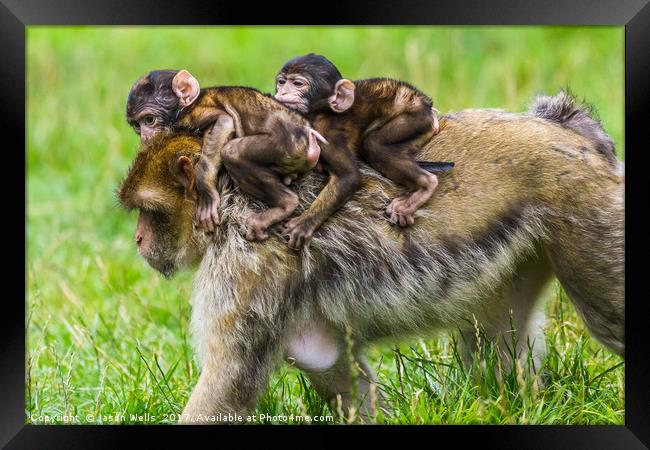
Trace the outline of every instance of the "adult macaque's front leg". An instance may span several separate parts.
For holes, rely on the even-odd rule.
[[[198,381],[183,411],[179,420],[179,424],[201,424],[222,423],[223,418],[218,416],[221,414],[235,413],[239,414],[244,411],[237,411],[221,399],[226,398],[228,394],[224,390],[225,384],[220,383],[229,366],[227,363],[220,367],[211,363],[207,363],[203,367]]]
[[[282,357],[282,347],[277,329],[271,329],[268,322],[262,323],[251,311],[237,318],[227,314],[224,318],[216,320],[211,336],[201,337],[207,352],[204,356],[204,364],[198,381],[182,414],[179,422],[185,424],[204,424],[242,422],[255,407],[260,393],[267,387],[270,373]],[[280,322],[279,318],[274,324]]]
[[[226,114],[222,114],[217,117],[216,123],[204,133],[201,156],[196,168],[197,176],[197,188],[198,198],[197,219],[201,227],[207,231],[212,231],[219,222],[218,210],[220,203],[220,198],[216,186],[216,178],[221,162],[221,150],[233,137],[235,132],[234,121],[232,117]]]

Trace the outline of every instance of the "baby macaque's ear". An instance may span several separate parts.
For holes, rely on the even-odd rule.
[[[334,112],[341,113],[349,109],[354,102],[355,94],[355,86],[353,82],[347,79],[341,79],[336,84],[334,88],[334,94],[327,99],[330,107]]]
[[[195,184],[195,179],[196,181],[194,166],[190,158],[186,156],[176,156],[172,163],[172,171],[177,180],[183,185],[186,194],[194,192]]]
[[[200,92],[200,87],[197,79],[192,76],[187,70],[183,69],[175,75],[172,81],[172,89],[176,96],[179,98],[181,106],[185,107],[191,105],[197,98]]]

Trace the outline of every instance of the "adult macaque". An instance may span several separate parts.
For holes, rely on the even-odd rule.
[[[290,220],[286,227],[290,246],[309,242],[314,231],[361,186],[361,177],[356,161],[358,156],[389,179],[409,189],[410,193],[393,199],[385,210],[390,221],[403,227],[414,224],[414,212],[430,199],[438,183],[438,177],[421,167],[416,160],[416,155],[425,141],[438,131],[438,124],[430,98],[408,83],[385,78],[375,78],[353,82],[342,77],[338,69],[325,57],[311,53],[288,61],[276,76],[276,100],[305,115],[319,132],[326,136],[329,142],[322,153],[321,164],[331,177],[327,185],[311,207],[299,217]]]
[[[246,246],[235,225],[242,222],[250,203],[235,191],[223,193],[223,219],[211,240],[192,230],[191,217],[195,210],[193,178],[201,144],[198,138],[182,135],[165,136],[143,146],[120,189],[119,197],[123,206],[141,210],[136,239],[140,254],[155,268],[169,276],[177,269],[197,263],[203,254],[194,285],[192,323],[203,365],[201,375],[184,411],[182,422],[207,421],[219,414],[248,414],[267,385],[270,371],[284,358],[290,358],[308,375],[319,394],[332,402],[340,393],[345,410],[356,403],[345,342],[346,331],[350,329],[354,355],[362,369],[357,392],[365,400],[358,411],[369,411],[369,381],[374,376],[361,357],[363,347],[381,339],[431,335],[433,329],[460,328],[473,335],[474,320],[511,356],[513,350],[525,360],[529,346],[538,369],[545,350],[541,326],[542,311],[536,311],[547,285],[555,274],[593,335],[614,352],[624,354],[624,178],[611,142],[598,123],[567,94],[538,98],[530,114],[514,114],[491,110],[472,110],[442,117],[439,131],[417,156],[427,160],[454,159],[459,162],[452,176],[442,177],[435,197],[422,208],[420,226],[406,229],[395,228],[383,219],[383,208],[400,188],[364,167],[362,188],[322,226],[302,259],[278,239],[269,239],[264,245]],[[310,203],[323,186],[324,177],[313,173],[295,183],[302,206]],[[512,341],[511,310],[518,348],[508,349]],[[219,181],[227,182],[225,171]]]
[[[214,87],[201,90],[198,81],[187,71],[162,70],[152,72],[138,80],[131,89],[127,102],[127,120],[145,142],[161,130],[174,128],[203,134],[202,155],[192,182],[197,184],[194,194],[198,197],[197,217],[204,230],[212,231],[219,221],[218,211],[220,200],[216,185],[216,174],[222,161],[241,190],[270,206],[267,210],[250,214],[241,228],[248,240],[262,240],[268,237],[267,228],[289,216],[298,205],[298,197],[285,185],[316,166],[321,151],[317,141],[324,139],[312,129],[306,120],[268,96],[252,88],[238,87]]]

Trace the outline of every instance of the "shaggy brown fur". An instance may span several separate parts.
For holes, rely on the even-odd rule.
[[[247,243],[236,230],[248,210],[264,208],[236,190],[222,172],[223,222],[206,248],[200,240],[187,240],[191,253],[204,254],[195,281],[192,325],[204,369],[184,412],[183,421],[205,421],[210,414],[247,413],[254,405],[276,363],[288,356],[307,372],[318,392],[330,400],[341,394],[345,408],[351,404],[351,380],[343,343],[347,326],[351,329],[355,353],[365,373],[358,390],[366,395],[372,375],[359,354],[364,345],[382,339],[429,335],[437,329],[470,328],[476,319],[495,340],[510,331],[509,310],[514,311],[514,325],[525,350],[528,338],[537,360],[544,354],[539,326],[543,317],[535,309],[553,273],[557,276],[593,335],[616,353],[624,353],[624,179],[621,166],[603,154],[598,122],[590,122],[599,132],[582,132],[563,123],[563,115],[542,117],[491,110],[468,110],[443,117],[440,131],[421,152],[420,159],[457,161],[455,171],[441,177],[436,196],[417,213],[417,227],[401,230],[391,226],[382,213],[390,200],[401,193],[399,188],[374,171],[364,168],[362,189],[317,232],[310,248],[297,255],[285,246],[279,235],[261,243]],[[295,185],[303,208],[310,204],[326,180],[312,173]],[[155,151],[173,157],[170,147],[180,139],[187,145],[184,151],[199,152],[200,141],[191,145],[184,136],[171,136],[156,148],[144,149],[138,158],[156,160]],[[539,101],[534,111],[546,110]]]

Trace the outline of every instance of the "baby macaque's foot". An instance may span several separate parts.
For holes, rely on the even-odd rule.
[[[299,216],[288,221],[285,225],[283,235],[288,238],[287,246],[298,251],[302,246],[308,247],[312,239],[316,227],[314,225],[311,220]]]
[[[198,206],[196,214],[199,226],[206,231],[212,232],[219,223],[220,222],[218,210],[220,203],[220,197],[215,187],[199,193],[198,198]]]
[[[394,198],[393,200],[386,209],[386,215],[391,223],[404,227],[413,225],[415,221],[414,217],[414,213],[417,209],[411,204],[409,195]]]
[[[267,239],[269,237],[267,231],[268,225],[265,220],[262,219],[261,214],[263,213],[249,213],[244,220],[244,226],[240,228],[240,232],[247,241],[259,241]]]
[[[414,213],[430,199],[438,184],[438,178],[433,174],[428,173],[418,180],[421,187],[410,194],[395,198],[387,208],[386,213],[391,223],[398,224],[402,227],[410,226],[414,224]]]

